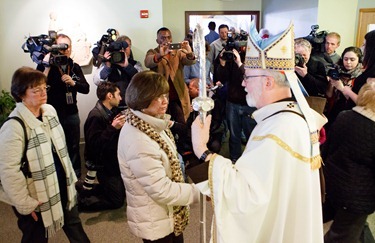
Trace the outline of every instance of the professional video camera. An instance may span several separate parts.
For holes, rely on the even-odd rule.
[[[102,61],[103,55],[107,49],[110,44],[111,43],[117,40],[117,32],[115,29],[111,28],[110,27],[107,31],[107,34],[102,35],[101,39],[96,43],[96,47],[93,48],[92,52],[94,60],[93,64],[95,65],[93,66],[99,67]]]
[[[339,65],[333,64],[330,66],[328,66],[328,69],[327,76],[335,80],[343,80],[343,81],[347,79],[351,78],[351,74],[346,73],[342,70],[341,69]]]
[[[22,45],[22,49],[23,49],[25,53],[29,53],[33,61],[38,64],[49,65],[58,65],[56,66],[65,65],[68,63],[68,57],[59,53],[61,52],[59,51],[68,49],[68,44],[55,44],[56,37],[57,35],[55,31],[49,31],[49,35],[42,34],[38,36],[31,36],[27,38],[26,42]],[[46,54],[51,53],[51,57],[50,58],[49,63],[44,63],[43,60]]]
[[[106,49],[106,51],[109,51],[111,55],[111,58],[108,60],[104,58],[103,57],[103,61],[109,61],[112,63],[121,63],[125,61],[125,52],[121,52],[121,50],[127,48],[128,46],[127,42],[123,41],[118,41],[114,42],[111,42]]]
[[[319,30],[319,25],[312,25],[311,27],[311,31],[309,35],[303,38],[307,40],[311,43],[312,47],[312,54],[315,53],[324,53],[325,51],[325,38],[328,33],[327,31],[323,31],[317,32],[318,28]]]
[[[233,52],[233,49],[236,49],[240,54],[246,50],[248,33],[244,31],[243,31],[238,35],[231,33],[233,32],[228,32],[228,38],[226,44],[223,44],[224,50],[222,58],[227,61],[232,61],[236,58]]]

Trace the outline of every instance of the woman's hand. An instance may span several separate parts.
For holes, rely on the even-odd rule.
[[[343,82],[341,80],[337,80],[329,78],[331,84],[338,90],[342,92],[344,88]]]
[[[38,216],[37,216],[35,211],[34,210],[31,214],[31,215],[34,220],[34,221],[38,221]],[[38,206],[40,206],[42,203],[43,202],[39,202]]]

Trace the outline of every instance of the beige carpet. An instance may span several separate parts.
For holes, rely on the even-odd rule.
[[[126,218],[125,207],[119,209],[94,213],[81,213],[80,216],[85,230],[90,239],[94,243],[109,242],[113,243],[117,242],[128,243],[142,243],[142,240],[141,240],[130,233]],[[18,229],[16,219],[10,206],[0,202],[0,243],[9,243],[20,242],[21,238],[21,233]],[[195,243],[199,242],[200,231],[199,218],[199,205],[197,204],[191,206],[191,221],[184,233],[185,243]],[[61,229],[55,237],[50,240],[50,242],[69,242],[62,230]],[[211,207],[208,201],[207,206],[207,243],[210,235],[209,229],[212,215]]]

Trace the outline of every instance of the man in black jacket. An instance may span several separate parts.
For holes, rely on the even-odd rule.
[[[49,59],[53,58],[50,53],[45,56],[44,61],[46,63],[37,65],[37,70],[42,71],[47,77],[47,83],[50,87],[48,95],[47,103],[53,106],[56,110],[60,122],[63,128],[65,134],[68,151],[74,169],[77,177],[80,178],[81,174],[81,161],[79,149],[80,135],[80,121],[77,103],[77,93],[88,94],[90,87],[86,80],[81,67],[70,58],[72,49],[72,43],[70,37],[63,34],[59,34],[56,39],[56,44],[60,45],[64,44],[68,47],[64,50],[60,50],[60,54],[66,56],[66,63],[62,62],[54,62]]]
[[[256,109],[255,107],[250,107],[246,101],[246,92],[242,84],[244,77],[245,71],[243,62],[244,58],[244,52],[241,52],[242,58],[239,52],[235,49],[232,50],[233,54],[229,53],[228,55],[224,48],[220,53],[215,61],[220,63],[215,70],[216,76],[221,83],[225,84],[226,88],[225,115],[226,120],[230,134],[229,141],[229,146],[230,158],[234,164],[242,154],[243,151],[242,146],[242,134],[245,136],[246,143],[250,136],[250,135],[256,124],[255,120],[251,116]]]
[[[317,96],[324,97],[328,86],[328,82],[324,65],[320,62],[310,58],[312,47],[309,41],[301,38],[296,40],[294,46],[295,49],[295,53],[301,55],[304,60],[304,64],[300,66],[298,65],[295,66],[295,71],[299,79],[303,85],[309,96]]]
[[[99,84],[97,90],[97,96],[99,99],[94,107],[90,112],[84,125],[85,145],[85,156],[86,162],[89,166],[89,170],[82,188],[78,188],[80,193],[78,200],[79,209],[85,211],[94,211],[108,209],[114,209],[123,206],[125,198],[125,189],[121,178],[117,156],[117,151],[118,139],[120,131],[125,122],[125,116],[115,111],[121,101],[120,88],[114,83],[105,81]],[[99,183],[92,188],[92,183],[95,178],[96,175]]]

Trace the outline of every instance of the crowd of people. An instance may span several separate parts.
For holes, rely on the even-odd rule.
[[[192,110],[192,100],[198,96],[200,88],[199,60],[195,56],[190,36],[180,42],[180,49],[169,46],[173,41],[171,29],[163,27],[156,31],[156,47],[148,50],[144,59],[144,66],[133,57],[131,39],[115,30],[113,42],[119,53],[103,48],[95,55],[97,67],[93,79],[98,100],[86,118],[78,117],[77,93],[88,94],[90,87],[79,65],[70,58],[72,44],[68,35],[58,34],[55,44],[66,44],[67,48],[59,51],[68,58],[66,63],[57,64],[50,61],[51,55],[47,54],[37,68],[21,67],[12,76],[11,93],[18,104],[9,117],[19,117],[24,123],[11,119],[2,124],[0,135],[0,200],[12,205],[22,236],[22,242],[47,242],[58,230],[63,229],[70,242],[90,242],[79,218],[79,212],[117,209],[126,205],[127,219],[131,232],[145,242],[183,242],[183,232],[189,222],[189,204],[198,203],[200,193],[210,196],[215,216],[211,238],[216,242],[375,242],[366,222],[367,216],[375,210],[375,100],[375,31],[368,32],[362,49],[354,46],[346,47],[341,55],[336,51],[340,44],[340,34],[332,32],[325,37],[324,52],[317,52],[306,38],[293,39],[293,25],[278,35],[272,35],[265,29],[259,34],[252,24],[248,34],[247,49],[258,51],[248,52],[236,47],[229,51],[225,46],[234,33],[226,24],[219,25],[217,34],[215,22],[209,22],[206,43],[206,85],[216,105],[203,122],[197,111]],[[207,180],[198,186],[186,176],[185,170],[209,162],[208,171],[202,170]],[[82,176],[79,146],[80,120],[84,120],[84,159],[87,172]],[[324,111],[316,111],[307,101],[306,96],[324,98]],[[220,155],[223,139],[228,135],[229,159]],[[20,170],[24,152],[27,159],[28,174]],[[323,222],[334,221],[327,233],[323,236]],[[302,58],[296,65],[294,52]],[[280,45],[291,51],[280,50]]]

